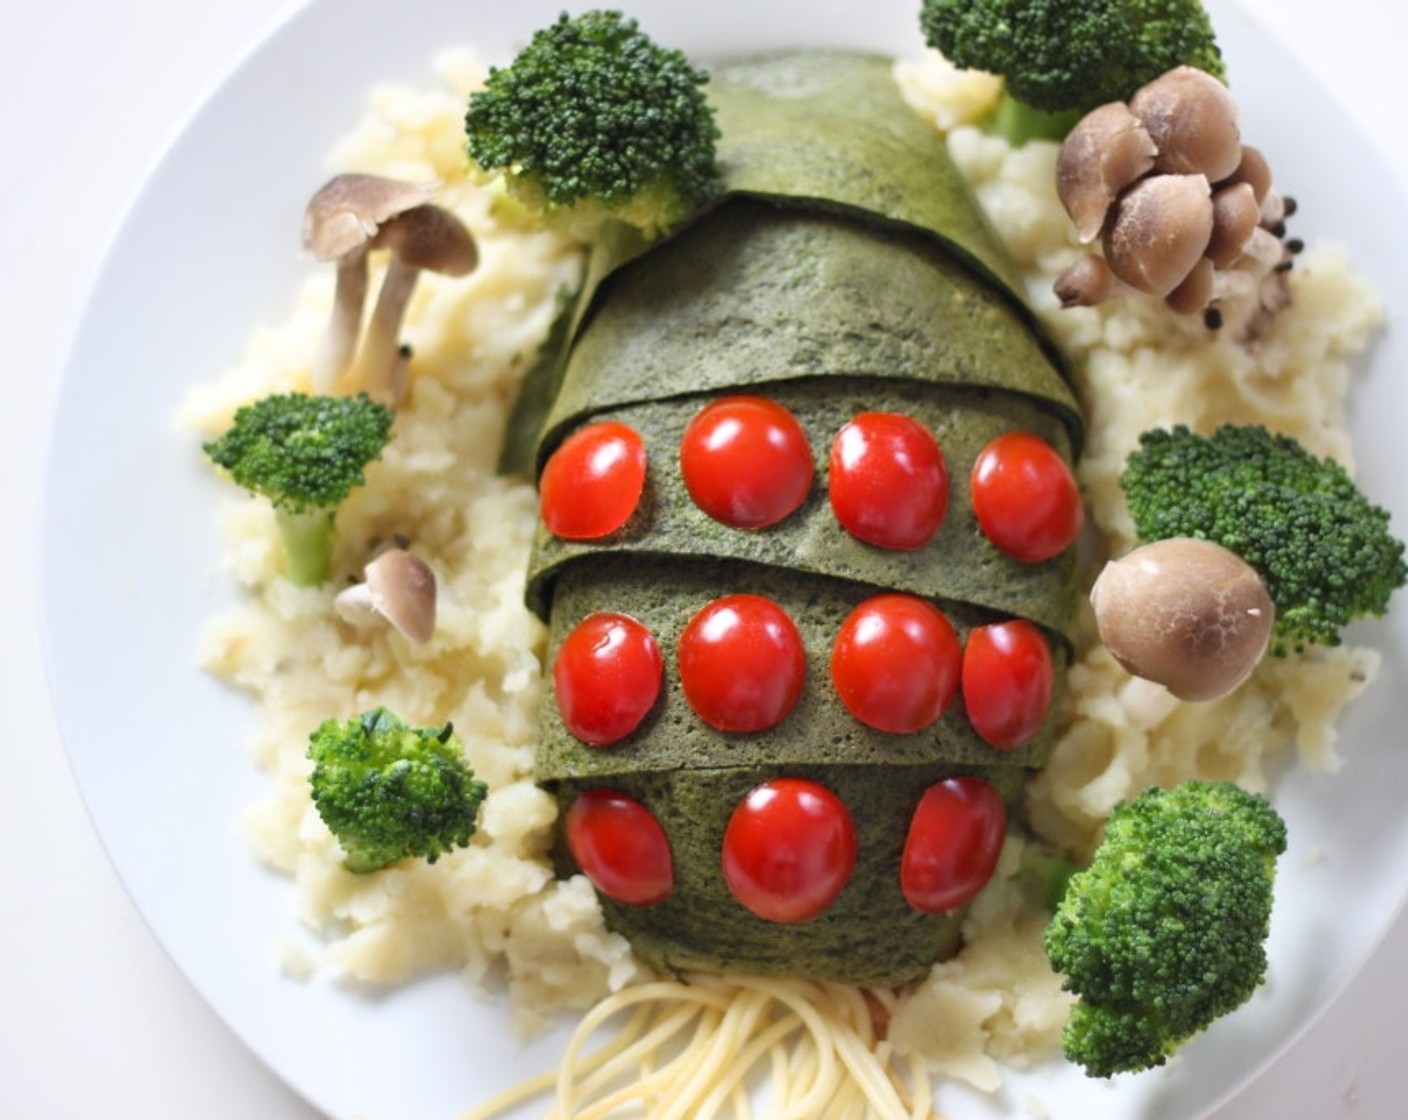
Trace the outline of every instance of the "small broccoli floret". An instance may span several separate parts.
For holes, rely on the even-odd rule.
[[[537,32],[507,68],[492,68],[483,87],[470,95],[465,120],[469,156],[482,170],[502,172],[509,192],[560,229],[590,241],[602,221],[613,217],[652,236],[678,223],[710,199],[716,190],[715,142],[719,134],[702,88],[708,77],[680,52],[661,47],[619,12],[594,10],[571,18],[565,13],[553,24]]]
[[[467,844],[476,829],[479,808],[488,790],[484,783],[475,779],[451,726],[414,728],[384,708],[377,708],[351,720],[327,720],[311,734],[308,753],[314,764],[309,781],[317,811],[344,848],[347,869],[360,873],[375,871],[401,859],[420,856],[432,864],[443,854]]]
[[[1392,593],[1408,579],[1403,542],[1389,534],[1389,513],[1366,499],[1346,470],[1333,460],[1317,458],[1291,437],[1269,432],[1263,425],[1224,425],[1205,437],[1183,425],[1143,433],[1120,479],[1139,538],[1145,542],[1183,536],[1211,540],[1239,556],[1260,574],[1277,612],[1271,651],[1279,656],[1309,644],[1338,645],[1342,628],[1357,618],[1385,614]]]
[[[354,397],[314,395],[294,392],[269,395],[237,410],[231,428],[203,448],[213,462],[229,471],[234,482],[272,502],[284,546],[288,577],[296,584],[308,586],[324,582],[329,574],[336,510],[354,488],[364,484],[366,465],[379,458],[391,436],[394,411],[361,394]]]
[[[1005,80],[1005,96],[992,123],[995,130],[1017,143],[1034,136],[1062,137],[1082,114],[1106,102],[1127,100],[1142,84],[1179,65],[1192,65],[1221,79],[1225,71],[1208,14],[1199,0],[968,0],[923,0],[919,22],[926,42],[958,67],[999,73]]]
[[[1232,784],[1191,781],[1170,790],[1152,789],[1114,809],[1091,865],[1073,876],[1044,937],[1052,967],[1064,975],[1064,987],[1079,996],[1062,1035],[1066,1056],[1095,1078],[1158,1067],[1185,1042],[1246,1002],[1264,979],[1276,860],[1286,847],[1285,823],[1267,801]]]

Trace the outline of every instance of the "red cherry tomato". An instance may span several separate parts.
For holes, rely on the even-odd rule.
[[[705,407],[689,424],[680,443],[680,465],[685,485],[696,504],[715,520],[735,528],[756,529],[777,523],[799,508],[813,484],[814,468],[810,445],[800,424],[789,410],[765,398],[744,395],[721,398]]]
[[[1040,629],[1026,620],[1012,620],[971,629],[963,655],[961,685],[967,716],[978,734],[992,746],[1003,751],[1028,745],[1041,728],[1050,706],[1054,684],[1054,669],[1050,648]]]
[[[1006,835],[1006,808],[1000,794],[982,778],[964,775],[942,781],[926,789],[913,816],[901,859],[901,890],[911,906],[927,913],[943,913],[957,909],[973,899],[991,877]]]
[[[801,636],[790,616],[770,599],[754,594],[732,594],[713,601],[700,610],[683,629],[678,646],[678,670],[687,702],[699,717],[714,728],[728,732],[753,732],[776,725],[790,712],[801,696],[805,677],[805,653]]]
[[[865,412],[846,424],[835,437],[830,453],[828,487],[832,508],[841,525],[858,540],[886,549],[911,550],[925,546],[939,530],[948,508],[948,475],[942,453],[931,431],[913,419],[896,413]]]
[[[547,460],[539,484],[541,518],[549,531],[561,539],[590,540],[606,537],[622,528],[632,517],[643,493],[647,467],[646,451],[641,436],[627,425],[612,420],[585,425],[566,438]]]
[[[782,923],[801,922],[817,916],[829,907],[849,881],[856,861],[857,842],[853,819],[842,801],[826,787],[804,779],[778,778],[754,788],[736,808],[726,828],[722,848],[722,870],[729,889],[743,906],[765,920]]]
[[[616,742],[633,732],[656,702],[662,685],[663,659],[655,638],[643,624],[628,615],[601,612],[588,615],[563,639],[553,663],[553,684],[556,701],[565,726],[576,738],[592,746],[603,746]]]
[[[831,670],[833,683],[841,700],[856,718],[870,726],[886,732],[909,733],[929,726],[941,716],[958,689],[962,653],[959,638],[944,614],[926,600],[907,594],[894,593],[875,596],[860,604],[843,622],[832,649]]]
[[[566,839],[571,856],[600,893],[618,902],[638,906],[649,906],[661,902],[672,892],[674,875],[672,857],[666,834],[656,817],[640,802],[624,794],[604,789],[591,789],[578,795],[565,814]]]
[[[1022,562],[1038,563],[1059,555],[1077,539],[1084,518],[1079,489],[1070,467],[1050,444],[1029,432],[1017,431],[998,436],[985,447],[975,461],[971,476],[972,504],[981,529],[996,548]]]

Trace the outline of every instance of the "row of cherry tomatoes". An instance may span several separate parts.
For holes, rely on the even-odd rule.
[[[979,736],[1001,751],[1031,743],[1045,720],[1054,688],[1054,665],[1048,640],[1034,624],[1017,618],[972,628],[963,643],[943,612],[926,598],[889,591],[862,601],[842,622],[831,647],[830,676],[838,697],[858,721],[882,731],[905,735],[934,725],[961,691],[966,715]],[[680,634],[676,649],[677,672],[686,701],[699,718],[718,731],[740,733],[763,731],[784,719],[800,699],[805,684],[806,658],[801,632],[786,611],[769,597],[735,592],[710,601],[693,615]],[[589,746],[606,747],[631,735],[657,703],[664,681],[664,657],[655,635],[629,614],[601,611],[587,615],[562,639],[553,661],[552,680],[558,710],[569,733]]]
[[[778,523],[801,507],[813,484],[815,469],[811,443],[795,415],[777,402],[755,395],[732,395],[708,403],[687,426],[677,451],[685,488],[702,511],[727,526],[753,531]],[[828,455],[827,492],[840,526],[860,541],[885,549],[914,550],[927,545],[941,528],[949,503],[949,475],[942,450],[930,429],[901,413],[872,411],[858,414],[835,434]],[[973,509],[983,533],[1002,552],[1025,563],[1039,563],[1061,554],[1074,542],[1082,524],[1082,507],[1076,481],[1068,464],[1048,442],[1029,432],[1013,431],[993,439],[976,458],[970,476]],[[648,455],[641,435],[623,422],[608,420],[591,423],[573,432],[549,457],[540,480],[540,512],[548,531],[564,539],[597,541],[623,529],[633,516],[644,491]]]
[[[841,799],[819,781],[784,776],[760,783],[733,809],[722,839],[719,869],[732,896],[755,916],[777,923],[797,923],[819,916],[835,901],[850,880],[857,862],[857,836],[852,816]],[[900,889],[908,904],[925,913],[948,913],[968,903],[991,878],[1005,837],[1007,814],[1003,799],[987,781],[971,774],[938,780],[923,793],[911,818],[899,866]],[[576,795],[565,815],[566,843],[576,863],[601,894],[627,906],[653,906],[666,900],[674,889],[674,869],[668,837],[656,816],[637,799],[611,789],[593,788]]]

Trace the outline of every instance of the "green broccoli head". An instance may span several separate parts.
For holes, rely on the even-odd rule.
[[[1208,13],[1197,0],[967,0],[923,0],[919,21],[926,42],[960,68],[985,70],[1004,76],[1007,93],[1023,105],[1048,112],[1085,112],[1107,102],[1127,100],[1140,86],[1178,65],[1191,65],[1223,78],[1224,67]]]
[[[365,483],[365,468],[380,456],[390,439],[395,412],[363,394],[351,397],[288,392],[269,395],[237,410],[231,428],[203,448],[213,463],[227,470],[235,483],[273,503],[285,549],[289,577],[296,583],[310,586],[328,578],[336,510],[353,489]]]
[[[1389,512],[1369,502],[1340,463],[1315,457],[1293,438],[1268,431],[1263,425],[1226,425],[1203,437],[1183,425],[1143,433],[1120,478],[1138,536],[1145,541],[1187,536],[1211,540],[1237,554],[1260,574],[1277,611],[1271,651],[1279,656],[1309,644],[1338,645],[1342,628],[1357,618],[1385,614],[1392,593],[1408,579],[1403,543],[1389,533]]]
[[[348,720],[327,720],[311,734],[308,755],[314,764],[309,781],[317,811],[344,848],[347,868],[358,873],[372,872],[404,858],[419,857],[433,863],[443,854],[468,843],[476,829],[479,808],[488,790],[484,783],[475,779],[450,723],[438,728],[414,728],[382,707]]]
[[[1064,975],[1064,987],[1079,996],[1062,1035],[1066,1056],[1095,1078],[1157,1067],[1190,1038],[1246,1002],[1264,979],[1276,860],[1286,847],[1285,823],[1266,800],[1232,784],[1191,781],[1171,789],[1152,789],[1114,809],[1090,866],[1073,875],[1044,937],[1052,967]]]
[[[486,172],[501,171],[511,194],[567,232],[589,238],[606,217],[623,221],[652,236],[678,223],[708,201],[718,188],[715,149],[718,131],[702,88],[708,77],[680,52],[661,47],[619,12],[595,10],[570,18],[565,12],[555,23],[537,32],[508,67],[491,69],[483,88],[470,95],[465,121],[470,159]]]

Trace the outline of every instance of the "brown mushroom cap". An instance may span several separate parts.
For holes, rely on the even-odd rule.
[[[1214,223],[1209,180],[1199,175],[1157,175],[1141,180],[1119,197],[1102,241],[1104,256],[1115,276],[1135,289],[1163,299],[1184,281],[1207,249]]]
[[[1066,268],[1056,279],[1053,289],[1063,308],[1094,306],[1109,298],[1115,291],[1117,282],[1107,263],[1099,255],[1087,254]]]
[[[432,204],[421,204],[408,209],[386,223],[373,239],[372,248],[387,248],[408,268],[431,271],[452,276],[466,275],[478,265],[477,243],[464,224],[450,211]]]
[[[1147,543],[1105,566],[1090,592],[1100,638],[1112,655],[1132,674],[1161,684],[1181,700],[1204,701],[1222,697],[1244,681],[1265,654],[1274,620],[1274,607],[1258,574],[1238,556],[1213,542],[1185,537]]]
[[[1123,102],[1111,102],[1086,113],[1066,137],[1059,150],[1056,173],[1058,197],[1074,223],[1079,241],[1087,244],[1099,236],[1110,206],[1119,193],[1154,167],[1155,145],[1144,125]]]
[[[370,174],[346,173],[334,177],[315,193],[305,209],[302,234],[304,246],[320,260],[335,260],[366,244],[375,236],[382,225],[397,215],[429,201],[439,188],[438,182],[414,183]]]
[[[1246,181],[1219,187],[1212,195],[1213,211],[1213,228],[1207,251],[1216,268],[1226,268],[1235,263],[1245,252],[1261,220],[1261,208],[1257,200],[1253,186]]]
[[[1242,159],[1237,105],[1225,84],[1200,69],[1180,65],[1141,87],[1129,100],[1130,111],[1143,122],[1157,149],[1155,167],[1158,171],[1176,174],[1202,174],[1214,183],[1234,173]]]
[[[1252,188],[1259,205],[1271,190],[1273,180],[1269,163],[1264,155],[1259,149],[1243,144],[1241,150],[1241,157],[1235,171],[1218,185],[1230,185],[1238,183],[1248,183]]]
[[[435,625],[437,586],[433,571],[421,560],[404,549],[392,548],[382,553],[366,565],[363,582],[340,592],[334,602],[339,615],[349,622],[364,623],[378,617],[383,618],[408,638],[418,644],[426,643],[433,634]]]

